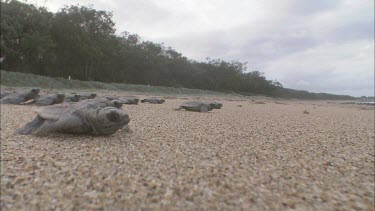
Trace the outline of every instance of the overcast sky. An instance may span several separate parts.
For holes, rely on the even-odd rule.
[[[189,58],[204,61],[206,57],[247,62],[249,70],[258,70],[265,73],[266,78],[279,80],[285,87],[316,92],[323,92],[339,94],[347,94],[355,96],[368,95],[374,95],[374,0],[242,0],[94,0],[29,0],[28,2],[47,7],[51,11],[55,12],[65,5],[91,5],[96,9],[101,10],[112,11],[118,33],[125,31],[138,34],[144,39],[170,46]]]

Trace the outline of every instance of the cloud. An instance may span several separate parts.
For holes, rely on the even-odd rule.
[[[343,1],[341,0],[320,1],[297,1],[299,0],[290,2],[290,10],[293,11],[293,14],[297,14],[303,16],[314,14],[336,9]]]
[[[136,0],[99,0],[94,2],[87,0],[35,0],[39,5],[43,5],[55,11],[64,4],[79,4],[84,5],[93,4],[94,8],[113,12],[118,32],[126,31],[139,34],[142,38],[170,46],[189,58],[203,61],[207,57],[248,62],[248,69],[265,72],[267,76],[277,79],[287,87],[311,91],[358,95],[373,94],[374,52],[374,0],[337,0],[321,1],[299,0],[266,0],[262,1],[254,0],[233,0],[229,2],[225,0],[209,0],[205,1],[195,0],[186,1],[182,0]]]
[[[341,44],[329,44],[320,46],[301,52],[296,53],[279,59],[269,64],[265,70],[267,76],[271,78],[275,78],[281,81],[285,86],[303,90],[307,90],[315,92],[326,92],[340,94],[348,94],[357,96],[362,95],[374,95],[374,57],[373,59],[374,45],[372,41],[358,41],[353,43]]]

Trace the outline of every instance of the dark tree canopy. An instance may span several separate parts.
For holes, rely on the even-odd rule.
[[[46,8],[40,7],[14,0],[7,1],[1,1],[1,55],[6,57],[1,64],[3,70],[22,72],[57,77],[70,77],[81,80],[91,80],[105,82],[140,84],[193,88],[248,94],[261,94],[275,96],[306,98],[324,98],[335,97],[341,99],[349,96],[341,96],[317,94],[294,90],[284,89],[280,83],[276,81],[267,80],[260,71],[248,71],[246,64],[238,61],[225,61],[218,59],[208,59],[204,62],[200,62],[189,59],[170,47],[166,47],[162,44],[142,40],[138,35],[124,32],[117,36],[111,12],[97,10],[91,7],[79,6],[67,6],[54,13],[49,12]]]

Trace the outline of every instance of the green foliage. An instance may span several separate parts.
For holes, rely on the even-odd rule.
[[[5,71],[1,70],[1,80],[0,82],[1,86],[12,87],[37,87],[45,89],[68,90],[99,90],[124,91],[143,94],[145,93],[161,95],[167,95],[171,94],[176,95],[194,95],[205,96],[209,95],[216,96],[225,96],[227,94],[213,91],[207,91],[196,89],[179,88],[156,86],[138,85],[119,83],[105,83],[93,81],[89,81],[69,80],[64,78],[58,77],[53,78],[49,77],[31,74]]]
[[[351,100],[355,99],[354,97],[347,95],[338,95],[323,93],[311,93],[306,91],[296,90],[285,88],[279,87],[275,89],[274,88],[272,95],[275,96],[285,98],[307,99],[312,100],[324,100],[322,99],[329,100]]]
[[[9,69],[27,72],[37,72],[37,69],[42,73],[45,63],[53,53],[54,42],[51,37],[50,31],[53,14],[49,12],[44,8],[36,8],[35,6],[26,4],[16,1],[10,1],[6,3],[1,2],[1,55],[6,55],[6,63],[3,65]]]
[[[260,71],[248,71],[245,63],[234,61],[229,62],[218,59],[208,59],[204,62],[191,61],[175,50],[162,44],[142,40],[138,35],[124,32],[119,35],[115,33],[114,23],[110,12],[96,10],[90,7],[78,6],[66,6],[54,14],[43,8],[39,8],[31,4],[23,3],[16,0],[1,2],[1,55],[5,57],[5,62],[1,63],[1,68],[9,71],[31,73],[41,75],[66,78],[70,75],[73,79],[114,83],[142,84],[147,85],[180,87],[218,91],[234,93],[293,96],[294,92],[286,92],[279,82],[267,80]]]

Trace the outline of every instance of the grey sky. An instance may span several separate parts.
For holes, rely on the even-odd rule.
[[[143,39],[161,43],[172,47],[189,58],[202,61],[207,57],[248,62],[248,69],[263,71],[268,78],[280,81],[285,87],[316,92],[324,92],[340,94],[348,94],[356,96],[365,95],[374,95],[374,0],[274,0],[230,0],[105,0],[29,0],[28,2],[44,6],[55,12],[64,5],[78,4],[83,5],[92,5],[96,9],[113,11],[113,18],[116,23],[117,32],[126,31],[139,34]]]

